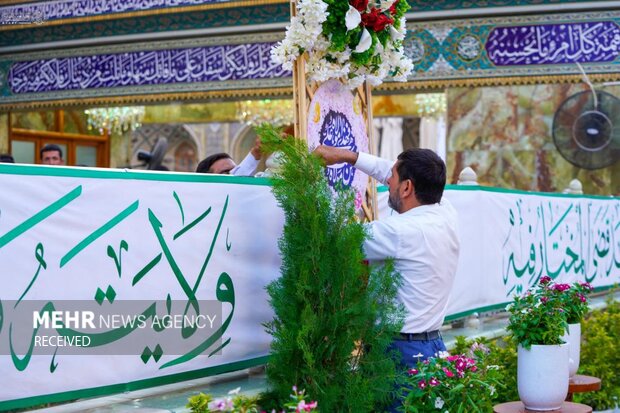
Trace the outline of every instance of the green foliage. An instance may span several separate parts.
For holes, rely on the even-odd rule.
[[[190,397],[186,406],[193,413],[206,413],[210,412],[209,407],[209,403],[213,401],[213,397],[211,395],[207,394],[201,392],[197,395]]]
[[[360,66],[368,64],[373,56],[374,49],[379,41],[376,32],[369,32],[371,37],[372,44],[370,48],[364,52],[360,53],[354,53],[356,52],[351,53],[351,60]],[[361,38],[361,33],[360,36]]]
[[[396,4],[396,12],[394,16],[394,28],[399,29],[401,25],[401,19],[404,15],[410,8],[409,2],[404,0],[399,0]]]
[[[618,371],[620,364],[620,302],[609,300],[605,309],[593,312],[586,317],[582,326],[582,340],[579,373],[597,377],[602,380],[602,387],[600,391],[574,394],[575,401],[592,406],[596,410],[602,410],[614,408],[620,401],[620,375]]]
[[[462,348],[463,352],[455,355],[441,354],[437,357],[417,364],[416,368],[410,370],[404,389],[408,392],[403,402],[403,411],[409,413],[427,413],[439,411],[460,412],[487,412],[492,411],[498,395],[497,388],[502,386],[501,381],[503,377],[501,366],[489,364],[488,360],[490,352],[489,347],[475,341],[470,347]]]
[[[564,290],[555,287],[559,284],[553,284],[549,277],[543,276],[536,287],[527,291],[522,297],[517,296],[509,307],[510,317],[507,330],[511,331],[517,343],[528,349],[533,345],[554,345],[563,344],[562,336],[567,329],[566,316],[560,296]]]
[[[257,413],[265,410],[259,410],[259,404],[264,407],[265,400],[262,396],[247,396],[239,393],[240,387],[229,392],[228,396],[215,399],[209,394],[200,393],[189,398],[188,404],[186,406],[193,413],[229,412],[234,413]],[[293,392],[288,403],[284,404],[285,409],[281,408],[276,405],[270,410],[279,411],[291,410],[308,412],[317,411],[317,402],[306,402],[305,397],[305,390],[298,391],[296,387],[293,387]]]
[[[386,350],[402,323],[402,308],[396,305],[395,297],[400,279],[393,273],[393,262],[370,270],[363,262],[362,244],[366,235],[363,225],[356,221],[352,190],[342,190],[333,195],[324,176],[324,168],[320,160],[309,152],[304,141],[282,138],[279,131],[264,123],[256,129],[266,150],[282,152],[283,166],[273,180],[273,192],[285,215],[286,221],[279,244],[282,259],[281,276],[267,287],[275,316],[265,327],[273,337],[270,362],[267,368],[268,379],[275,393],[284,401],[288,396],[291,384],[304,388],[318,401],[321,410],[327,412],[357,412],[380,411],[393,395],[397,372],[393,355],[388,355]]]
[[[332,40],[328,50],[340,52],[345,50],[347,43],[347,29],[345,23],[345,16],[349,7],[348,1],[336,0],[323,0],[328,5],[327,10],[328,16],[322,27],[322,31],[326,38]]]
[[[559,290],[559,298],[566,315],[567,323],[571,324],[580,323],[588,312],[589,306],[587,296],[593,291],[593,287],[589,283],[581,282],[577,282],[571,286],[567,284],[556,284],[557,290]]]
[[[258,404],[258,396],[248,396],[240,394],[232,398],[233,404],[233,411],[240,413],[259,413]]]
[[[456,338],[456,343],[452,352],[456,354],[465,354],[477,343],[488,348],[488,353],[485,358],[485,362],[487,366],[498,366],[500,376],[499,381],[502,385],[496,386],[496,403],[501,403],[519,400],[517,384],[517,357],[516,344],[511,337],[500,338],[493,340],[489,340],[485,338],[477,338],[474,340],[468,340],[463,335]]]
[[[551,277],[543,276],[536,287],[527,291],[524,296],[515,298],[514,303],[509,308],[511,315],[508,328],[513,334],[516,341],[527,349],[533,344],[546,345],[563,344],[562,337],[568,327],[567,323],[576,323],[580,322],[589,309],[587,295],[594,289],[587,283],[561,284],[552,282]]]

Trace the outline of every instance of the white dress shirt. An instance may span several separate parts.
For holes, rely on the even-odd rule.
[[[253,176],[257,168],[260,161],[255,159],[251,152],[246,155],[246,156],[239,165],[235,166],[230,172],[230,175],[239,176]]]
[[[364,251],[369,261],[379,261],[391,257],[395,259],[395,269],[402,275],[402,285],[398,291],[398,299],[404,305],[406,312],[403,333],[419,333],[437,330],[442,326],[445,316],[458,261],[459,243],[457,231],[457,215],[455,210],[445,198],[440,203],[415,207],[401,214],[397,214],[366,224],[370,237],[364,242]],[[384,184],[390,176],[393,163],[365,153],[360,153],[355,167],[368,174]]]

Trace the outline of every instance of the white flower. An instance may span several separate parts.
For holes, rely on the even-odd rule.
[[[365,78],[364,76],[356,76],[348,80],[348,85],[350,89],[354,89],[364,84]]]
[[[440,351],[437,353],[437,357],[443,359],[444,359],[450,356],[450,353],[446,351]]]
[[[234,395],[239,393],[241,389],[241,387],[238,387],[234,389],[229,391],[228,394],[230,395]]]
[[[356,53],[362,53],[366,51],[371,47],[372,43],[372,38],[370,34],[366,28],[364,28],[359,42],[355,50]]]
[[[492,385],[489,386],[490,391],[490,395],[493,396],[496,392],[496,388]]]
[[[381,11],[385,11],[387,10],[394,4],[395,0],[381,0],[380,3],[380,7]]]
[[[390,36],[393,41],[402,41],[405,37],[405,33],[402,32],[398,30],[391,25],[389,26]]]
[[[352,30],[358,26],[361,22],[361,16],[358,10],[350,5],[349,4],[349,9],[347,13],[346,12],[345,20],[346,26],[348,31]]]
[[[287,28],[285,38],[270,50],[273,63],[281,65],[284,70],[292,70],[294,62],[303,54],[307,53],[306,71],[312,81],[322,82],[334,78],[344,79],[352,90],[366,81],[375,86],[381,84],[388,76],[399,81],[405,81],[414,68],[411,60],[403,54],[402,43],[406,33],[406,23],[404,17],[400,19],[400,29],[390,26],[390,36],[385,46],[378,43],[373,46],[372,39],[368,29],[364,28],[354,51],[346,46],[344,51],[335,52],[329,50],[332,45],[330,35],[323,34],[323,25],[329,15],[328,4],[321,0],[298,0],[296,14]],[[359,11],[349,5],[344,22],[349,31],[360,26],[361,18]],[[372,63],[359,65],[351,61],[351,53],[363,53],[372,50]],[[384,11],[391,7],[395,0],[374,0],[373,7],[379,7]]]
[[[444,405],[444,400],[439,397],[438,396],[435,400],[435,404],[434,405],[436,409],[441,409]]]

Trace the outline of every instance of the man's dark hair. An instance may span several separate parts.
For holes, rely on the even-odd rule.
[[[209,170],[213,164],[219,160],[224,159],[228,159],[228,158],[232,159],[231,156],[226,153],[218,153],[211,155],[206,158],[199,163],[196,170],[197,173],[209,173]]]
[[[9,154],[0,154],[0,163],[13,163],[15,162],[13,156]]]
[[[424,205],[437,203],[441,200],[446,182],[446,166],[443,160],[433,151],[429,149],[416,148],[403,151],[398,157],[398,162],[396,168],[401,182],[411,178],[415,188],[415,195],[419,202]]]
[[[63,155],[62,149],[58,145],[54,144],[47,144],[41,148],[40,151],[40,159],[44,158],[43,157],[44,152],[54,151],[58,151],[61,159],[62,159]]]

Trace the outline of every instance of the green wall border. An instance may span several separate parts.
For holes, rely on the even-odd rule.
[[[258,177],[222,175],[195,173],[144,171],[145,170],[123,169],[85,168],[77,167],[49,166],[14,164],[0,164],[0,174],[13,175],[36,176],[46,176],[80,178],[113,179],[123,179],[153,181],[176,182],[193,182],[216,183],[236,184],[266,186],[271,186],[271,180],[268,178]]]
[[[560,193],[542,192],[530,191],[506,188],[484,186],[480,185],[446,185],[445,190],[468,191],[477,191],[501,193],[518,194],[524,195],[543,196],[566,198],[579,198],[620,201],[620,197],[582,194],[568,194]],[[384,185],[380,185],[376,187],[378,193],[388,192],[388,187]]]

